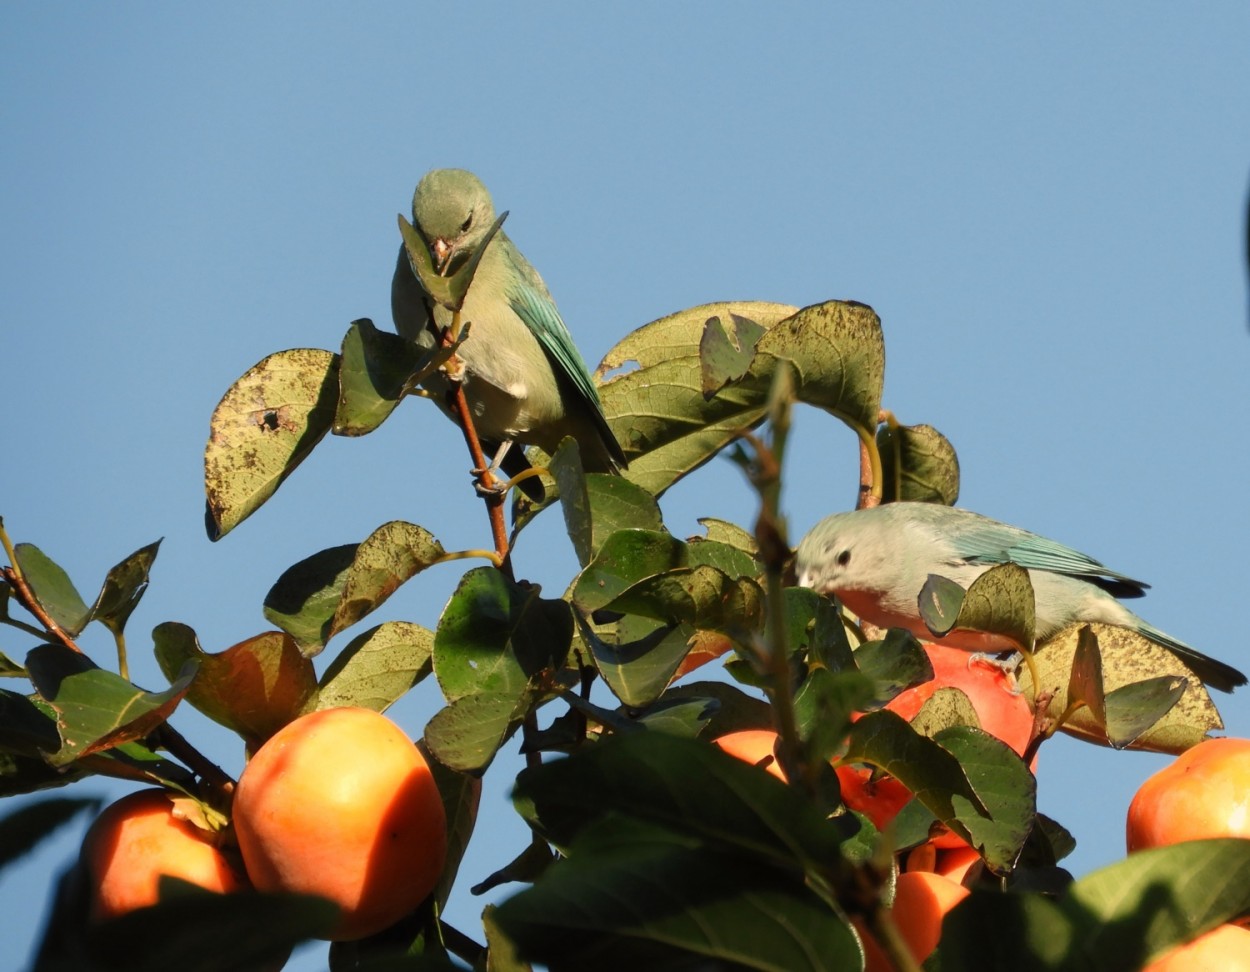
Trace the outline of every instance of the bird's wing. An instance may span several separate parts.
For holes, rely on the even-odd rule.
[[[595,423],[605,444],[615,460],[624,467],[626,461],[620,446],[606,420],[595,385],[566,325],[537,273],[521,258],[517,260],[510,251],[508,255],[516,272],[507,291],[511,307],[535,336],[552,363],[557,375],[566,379]]]
[[[956,554],[971,563],[986,564],[1014,563],[1027,569],[1041,570],[1081,578],[1120,598],[1142,596],[1149,585],[1108,568],[1099,561],[1057,542],[1017,528],[979,517],[965,528],[945,537]]]

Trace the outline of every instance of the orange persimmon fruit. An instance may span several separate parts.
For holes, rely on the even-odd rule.
[[[1250,838],[1250,739],[1230,738],[1212,738],[1193,746],[1144,782],[1130,803],[1126,824],[1126,841],[1128,852],[1196,839],[1220,837]]]
[[[445,862],[447,837],[444,809],[427,761],[406,734],[387,717],[366,708],[347,707],[322,710],[301,716],[278,731],[253,755],[240,779],[234,801],[233,822],[248,875],[257,889],[321,895],[340,907],[340,919],[328,937],[335,940],[356,940],[388,927],[413,910],[435,888]]]
[[[244,889],[249,885],[240,871],[215,844],[215,835],[176,815],[170,795],[162,789],[149,789],[130,794],[107,807],[88,829],[81,850],[90,888],[90,920],[101,921],[119,916],[135,909],[158,903],[158,883],[161,876],[175,877],[222,894]]]

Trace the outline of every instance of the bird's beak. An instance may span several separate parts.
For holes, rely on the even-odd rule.
[[[432,243],[431,247],[435,260],[436,267],[440,275],[442,275],[446,267],[451,251],[451,244],[444,238],[435,238]]]

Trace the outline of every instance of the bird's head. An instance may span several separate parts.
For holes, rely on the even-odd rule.
[[[806,534],[797,547],[795,566],[798,584],[826,594],[848,591],[877,591],[889,589],[892,575],[897,573],[899,566],[897,554],[891,547],[887,527],[873,511],[861,510],[833,515],[821,521]]]
[[[460,169],[437,169],[428,173],[420,180],[413,197],[413,222],[431,249],[437,271],[444,276],[451,273],[477,248],[495,220],[495,212],[489,192],[481,181],[470,172]]]

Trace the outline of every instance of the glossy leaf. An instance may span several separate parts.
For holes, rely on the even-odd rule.
[[[48,756],[48,762],[55,766],[62,766],[78,758],[146,735],[166,720],[188,690],[195,673],[195,662],[188,662],[168,689],[162,692],[146,692],[117,675],[97,667],[84,656],[58,645],[44,645],[32,649],[25,660],[34,684],[40,695],[55,712],[62,744],[58,752]]]
[[[572,542],[580,565],[585,566],[597,554],[609,536],[619,530],[633,528],[656,531],[663,531],[662,517],[654,496],[621,476],[599,473],[585,474],[579,460],[571,459],[576,447],[570,440],[565,440],[572,448],[562,445],[551,459],[550,467],[556,480],[567,531]]]
[[[91,609],[91,619],[99,621],[116,634],[122,632],[131,614],[138,604],[148,586],[150,571],[156,557],[161,541],[159,540],[138,550],[109,570],[99,595]]]
[[[972,837],[971,843],[980,850],[987,864],[996,871],[1004,872],[1013,867],[1029,834],[1036,811],[1036,780],[1018,755],[1005,743],[983,730],[969,726],[955,726],[938,731],[934,738],[941,747],[956,757],[978,800],[974,803],[955,791],[951,795],[951,803]],[[988,817],[981,812],[976,802],[991,811]]]
[[[421,367],[425,358],[434,358],[415,343],[393,333],[378,330],[369,318],[353,321],[343,340],[340,356],[338,399],[332,429],[335,435],[357,436],[369,433],[381,425],[403,398],[413,376]]]
[[[447,835],[447,856],[439,883],[435,890],[435,900],[442,906],[449,896],[465,851],[472,836],[478,816],[482,786],[482,779],[450,769],[435,758],[423,737],[416,742],[426,760],[439,792],[444,811]]]
[[[1105,694],[1109,697],[1118,689],[1129,684],[1167,676],[1188,679],[1188,684],[1177,703],[1129,744],[1129,748],[1178,754],[1224,726],[1206,689],[1172,653],[1131,630],[1097,623],[1087,625],[1097,640]],[[1064,629],[1039,646],[1034,658],[1043,691],[1054,692],[1048,711],[1056,714],[1064,711],[1070,703],[1068,687],[1082,623]],[[1081,707],[1061,728],[1065,733],[1108,746],[1107,731],[1087,708]],[[1021,688],[1029,697],[1035,694],[1031,673],[1023,666],[1019,674]]]
[[[725,850],[754,856],[760,863],[795,874],[828,875],[840,866],[839,840],[822,813],[800,794],[773,777],[704,742],[653,732],[638,732],[612,736],[569,757],[522,770],[512,796],[519,812],[558,847],[568,848],[589,822],[609,812],[666,828]]]
[[[725,317],[713,316],[705,321],[699,347],[702,376],[702,391],[705,398],[710,399],[726,385],[739,380],[746,374],[754,358],[756,344],[767,329],[749,319],[730,312]]]
[[[860,948],[848,924],[794,874],[761,867],[751,856],[711,852],[687,838],[658,826],[609,818],[594,823],[575,839],[567,859],[548,869],[532,888],[501,903],[494,917],[524,957],[545,963],[553,971],[593,969],[603,972],[706,967],[693,962],[701,955],[707,967],[797,972],[826,972],[859,967]]]
[[[1001,967],[1002,956],[1011,955],[1011,968],[1023,972],[1135,972],[1168,949],[1250,910],[1250,840],[1223,839],[1191,841],[1139,852],[1076,881],[1057,901],[1038,894],[1007,894],[978,891],[950,913],[942,928],[942,964],[973,972],[993,972]]]
[[[2,652],[0,652],[0,677],[26,678],[27,674],[25,668],[21,665],[14,661]]]
[[[299,715],[316,691],[317,681],[311,661],[302,655],[294,639],[284,632],[265,632],[217,653],[204,653],[192,628],[176,622],[165,622],[153,630],[156,658],[165,676],[173,681],[189,662],[198,669],[187,693],[187,701],[215,721],[239,733],[254,747]]]
[[[957,758],[935,742],[917,733],[905,720],[888,710],[880,710],[866,715],[852,725],[844,758],[848,762],[870,764],[890,774],[908,789],[937,817],[966,839],[973,837],[966,818],[969,812],[988,820],[990,813],[981,803]],[[963,799],[958,808],[953,801],[956,796]]]
[[[319,349],[295,349],[271,354],[245,373],[224,395],[210,418],[210,436],[205,450],[206,526],[211,540],[219,539],[262,505],[320,441],[332,424],[338,389],[339,356]]]
[[[877,443],[882,462],[884,502],[914,501],[953,505],[959,497],[960,473],[957,456],[950,442],[931,425],[908,426],[884,424],[878,428]]]
[[[360,544],[339,546],[322,551],[287,569],[265,598],[265,617],[294,637],[308,656],[316,655],[334,634],[349,627],[379,607],[400,585],[441,560],[446,552],[439,541],[422,527],[401,521],[392,521],[381,526]]]
[[[519,693],[484,692],[456,699],[437,712],[425,727],[424,737],[431,752],[445,767],[458,772],[480,774],[489,766],[499,748],[516,732],[533,699],[528,691]]]
[[[954,594],[950,580],[931,575],[920,595],[919,603],[921,616],[935,636],[941,637],[956,629],[990,633],[1011,639],[1022,652],[1033,648],[1036,610],[1033,588],[1026,569],[1012,563],[1004,563],[992,567],[976,578],[965,592],[954,617],[949,613]]]
[[[920,643],[909,631],[897,629],[888,629],[883,639],[863,644],[853,652],[854,662],[859,671],[874,682],[877,688],[877,705],[883,705],[907,688],[929,681],[935,676],[932,664]]]
[[[504,694],[518,698],[528,686],[546,681],[555,670],[562,666],[571,643],[573,620],[566,601],[541,599],[539,589],[517,585],[493,568],[476,568],[465,575],[444,610],[434,638],[434,670],[444,695],[450,701],[478,694]]]
[[[663,622],[631,615],[603,625],[582,625],[579,629],[583,643],[612,693],[627,706],[642,707],[659,698],[688,654],[692,639],[697,635],[690,626]]]
[[[324,937],[337,918],[338,908],[327,900],[311,896],[266,894],[249,890],[220,896],[167,877],[161,880],[161,902],[155,906],[138,909],[88,931],[90,955],[99,969],[129,972],[163,972],[172,968],[184,972],[217,972],[228,955],[229,967],[261,969],[283,960],[294,944],[316,937]]]
[[[363,633],[349,642],[322,675],[314,706],[320,709],[342,706],[360,706],[383,712],[431,672],[434,632],[419,625],[407,622],[386,622]]]
[[[705,324],[711,317],[742,317],[767,328],[796,312],[794,307],[760,302],[731,302],[699,306],[674,314],[637,329],[611,349],[595,373],[602,381],[599,391],[608,422],[631,462],[625,477],[658,497],[675,482],[713,457],[718,451],[735,440],[739,432],[761,422],[766,409],[763,390],[726,388],[709,401],[703,395],[703,367],[700,349]],[[605,381],[603,375],[620,371]]]
[[[90,610],[64,570],[33,544],[20,543],[15,546],[16,561],[27,583],[41,606],[56,623],[71,636],[79,634],[91,619]]]
[[[1130,745],[1161,720],[1181,700],[1191,680],[1177,676],[1162,676],[1119,687],[1107,695],[1105,700],[1107,735],[1112,748],[1124,748]]]

